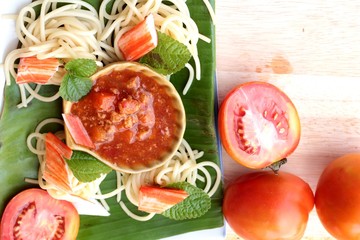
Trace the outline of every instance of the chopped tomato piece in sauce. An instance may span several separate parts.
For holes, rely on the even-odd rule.
[[[105,111],[107,112],[112,111],[115,109],[114,102],[116,99],[116,95],[112,93],[108,93],[100,92],[94,100],[94,102],[93,103],[95,108],[99,109],[99,111]]]

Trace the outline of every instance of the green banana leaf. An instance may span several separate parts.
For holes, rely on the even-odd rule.
[[[40,121],[50,117],[61,118],[61,100],[50,103],[45,103],[35,100],[31,102],[27,108],[18,109],[16,106],[20,100],[18,88],[14,82],[6,87],[4,107],[0,122],[0,213],[2,213],[8,201],[20,191],[32,187],[38,187],[24,182],[24,178],[37,178],[38,162],[37,157],[28,150],[26,144],[26,138],[33,131]],[[218,142],[215,125],[216,111],[215,50],[214,27],[209,14],[203,2],[199,0],[187,0],[192,17],[196,22],[201,33],[211,38],[212,42],[208,44],[201,41],[197,44],[201,61],[202,73],[200,82],[195,79],[187,95],[181,95],[186,110],[187,122],[187,127],[184,138],[188,141],[192,148],[204,151],[203,161],[212,161],[221,166]],[[78,239],[94,240],[107,239],[158,239],[193,231],[223,227],[222,202],[223,190],[221,185],[218,190],[212,198],[212,208],[203,216],[196,219],[181,221],[174,221],[159,215],[146,222],[139,222],[128,217],[122,210],[114,198],[107,200],[111,210],[109,217],[91,216],[81,216]],[[171,81],[180,93],[184,87],[189,73],[184,69],[171,77]],[[113,171],[104,181],[101,186],[103,194],[114,189],[116,176]],[[55,86],[43,88],[43,94],[52,94],[57,90]],[[97,0],[86,0],[98,9],[101,1]],[[57,131],[61,126],[48,126],[47,131]],[[211,175],[214,180],[216,173],[211,170]],[[136,211],[135,207],[128,205],[131,211]],[[210,3],[214,6],[214,0]]]

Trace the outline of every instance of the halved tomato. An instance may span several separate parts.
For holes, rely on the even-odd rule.
[[[52,198],[45,190],[37,189],[29,189],[23,191],[18,194],[10,201],[6,207],[1,220],[0,239],[12,240],[19,239],[35,240],[42,239],[51,239],[74,240],[78,234],[79,226],[79,216],[77,211],[73,205],[69,202]]]
[[[222,143],[226,151],[234,160],[247,167],[255,169],[263,168],[286,157],[296,149],[300,139],[300,120],[296,108],[288,96],[283,92],[272,84],[263,82],[248,82],[238,86],[229,92],[222,103],[219,113],[219,130]]]

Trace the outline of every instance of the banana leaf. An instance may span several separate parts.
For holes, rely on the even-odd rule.
[[[13,83],[5,88],[4,106],[0,122],[0,213],[2,213],[8,201],[20,191],[32,187],[36,187],[25,182],[23,178],[37,178],[38,161],[36,156],[29,151],[26,145],[27,137],[43,119],[52,117],[61,118],[61,100],[50,103],[45,103],[35,100],[31,102],[27,108],[18,109],[16,106],[20,100],[18,88],[12,79]],[[194,81],[187,95],[181,94],[189,74],[185,68],[171,77],[171,81],[180,93],[186,110],[187,122],[187,127],[184,138],[188,141],[192,148],[204,151],[203,161],[212,161],[221,165],[218,141],[216,130],[216,92],[215,69],[215,34],[214,27],[209,14],[203,2],[199,0],[187,0],[192,17],[198,25],[200,32],[212,40],[211,44],[200,41],[198,45],[202,73],[200,81]],[[212,198],[212,208],[203,216],[196,219],[181,221],[174,221],[159,215],[146,222],[139,222],[128,217],[122,210],[114,198],[107,200],[111,210],[109,217],[91,216],[81,215],[78,239],[94,240],[101,239],[156,239],[168,237],[188,232],[221,227],[224,225],[222,211],[222,202],[223,190],[221,185],[218,190]],[[114,171],[106,177],[101,186],[102,192],[106,193],[114,189],[116,177]],[[51,94],[58,90],[54,85],[43,88],[43,94]],[[95,7],[99,7],[101,0],[85,0]],[[51,125],[44,131],[57,131],[61,126]],[[127,204],[132,211],[136,211],[135,207]],[[215,172],[211,171],[212,179],[216,176]],[[214,6],[214,0],[210,3]]]

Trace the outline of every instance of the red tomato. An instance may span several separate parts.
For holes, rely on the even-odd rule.
[[[338,239],[344,239],[349,240],[356,239],[360,239],[360,167],[360,153],[354,153],[345,155],[331,162],[325,169],[320,177],[315,194],[315,204],[318,215],[323,225],[331,235]]]
[[[52,239],[75,240],[79,229],[79,216],[74,206],[69,202],[52,198],[45,190],[37,189],[29,189],[19,193],[10,201],[6,207],[1,220],[0,239],[8,240],[19,239],[33,240],[42,239]]]
[[[263,168],[286,157],[296,149],[300,139],[300,122],[298,114],[294,105],[286,94],[273,85],[263,82],[249,82],[244,84],[239,85],[229,92],[222,103],[219,113],[219,130],[222,143],[226,151],[234,160],[247,167],[256,169]]]
[[[303,236],[308,220],[308,216],[314,205],[314,195],[309,185],[300,178],[290,173],[281,172],[277,175],[269,171],[255,172],[242,175],[228,186],[226,189],[223,202],[223,212],[226,220],[237,235],[245,239],[264,239],[268,240],[277,239],[289,239],[294,240],[299,239]]]

